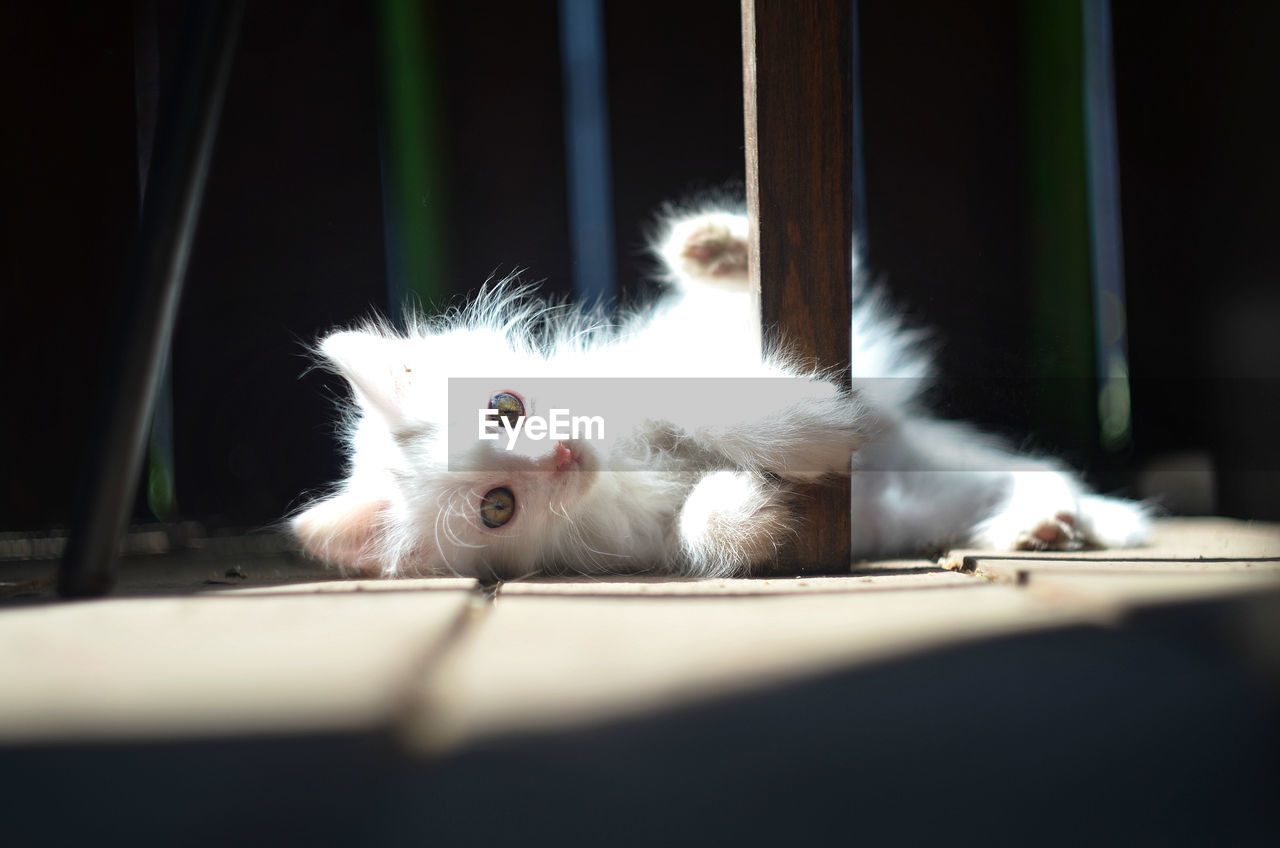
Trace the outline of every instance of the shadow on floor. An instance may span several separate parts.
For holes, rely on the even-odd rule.
[[[988,641],[592,729],[489,741],[439,760],[414,759],[384,735],[110,746],[12,748],[0,751],[0,793],[10,811],[5,827],[7,844],[128,843],[235,844],[244,842],[382,845],[398,844],[645,845],[664,844],[789,845],[850,840],[903,844],[942,839],[948,844],[1280,844],[1280,697],[1273,666],[1239,642],[1241,617],[1276,615],[1278,597],[1273,593],[1244,601],[1201,603],[1136,614],[1119,628],[1078,627]]]

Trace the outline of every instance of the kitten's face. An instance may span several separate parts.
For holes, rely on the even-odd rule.
[[[430,347],[368,334],[342,333],[328,339],[321,349],[354,386],[359,415],[352,428],[352,472],[342,491],[309,507],[292,521],[293,530],[309,553],[355,572],[382,576],[451,575],[510,578],[537,571],[569,548],[577,521],[592,504],[587,496],[599,475],[599,450],[584,440],[531,439],[524,431],[511,441],[500,426],[497,440],[447,437],[447,406],[443,382],[431,376],[439,364],[422,359]],[[508,382],[477,398],[473,410],[462,404],[467,422],[486,407],[511,420],[545,406]],[[487,368],[494,368],[492,339],[481,341]]]
[[[400,520],[413,539],[412,549],[401,551],[401,570],[408,573],[454,574],[509,579],[535,572],[569,549],[576,523],[594,506],[591,496],[599,474],[599,456],[593,445],[581,440],[537,441],[521,438],[510,452],[503,443],[477,441],[465,451],[451,456],[448,470],[426,469],[416,476],[402,476],[398,481],[404,498]]]

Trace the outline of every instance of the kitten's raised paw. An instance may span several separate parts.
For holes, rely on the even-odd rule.
[[[679,222],[672,229],[662,251],[665,259],[676,276],[688,280],[713,283],[720,285],[745,286],[748,278],[748,238],[745,218],[727,213],[710,213],[689,218]]]

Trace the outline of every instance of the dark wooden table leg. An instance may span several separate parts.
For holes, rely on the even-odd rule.
[[[750,264],[752,279],[760,294],[765,338],[779,338],[823,367],[849,369],[852,284],[853,192],[853,0],[742,0],[748,210],[751,221]],[[828,573],[850,569],[850,480],[843,476],[823,485],[805,486],[799,495],[804,522],[796,545],[778,566],[788,573]]]

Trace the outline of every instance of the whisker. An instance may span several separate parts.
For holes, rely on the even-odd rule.
[[[450,497],[450,501],[446,510],[443,524],[444,530],[449,540],[457,546],[472,549],[481,549],[488,546],[483,543],[476,544],[465,542],[452,527],[452,519],[461,517],[464,523],[469,523],[465,512],[458,508],[457,493]]]
[[[454,576],[458,577],[462,576],[453,566],[441,543],[441,524],[445,514],[442,510],[437,510],[434,523],[434,540],[437,548],[446,567]],[[439,497],[436,502],[439,503]]]

